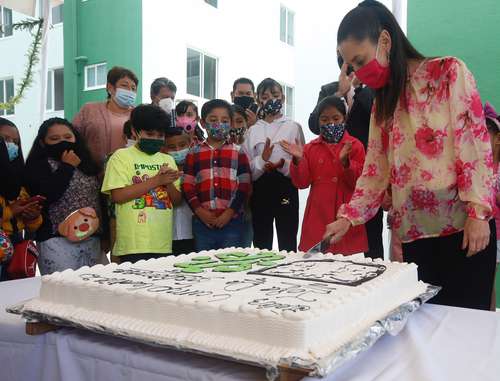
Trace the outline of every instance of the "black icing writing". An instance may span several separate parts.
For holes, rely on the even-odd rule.
[[[210,278],[198,275],[188,274],[184,273],[177,269],[171,270],[158,271],[142,269],[134,268],[130,268],[126,269],[117,269],[112,272],[116,274],[131,275],[146,278],[153,281],[166,280],[173,280],[177,284],[188,284],[199,283],[210,280]]]
[[[147,291],[157,293],[165,293],[173,295],[177,295],[196,296],[200,297],[201,296],[207,296],[212,295],[212,292],[210,291],[193,290],[188,286],[175,287],[167,286],[153,286],[149,288],[148,287]]]
[[[385,271],[386,267],[380,264],[366,263],[358,263],[351,261],[328,259],[323,260],[303,260],[286,263],[246,273],[250,275],[272,276],[304,281],[328,283],[349,286],[356,286],[369,281],[379,276]]]
[[[313,295],[325,295],[329,294],[335,290],[335,288],[331,288],[327,285],[319,283],[319,284],[314,283],[310,284],[295,284],[283,282],[281,283],[284,286],[274,286],[270,288],[264,289],[260,289],[260,291],[265,292],[267,296],[276,296],[277,299],[284,298],[294,298],[299,300],[303,302],[307,302],[312,303],[318,301]]]
[[[149,283],[141,281],[135,281],[123,278],[118,278],[114,277],[110,278],[101,276],[96,274],[92,274],[80,274],[80,278],[85,281],[91,281],[99,284],[114,285],[118,284],[131,286],[130,290],[131,289],[143,289],[149,287],[153,285],[153,283]]]
[[[306,305],[295,304],[297,305],[281,303],[271,300],[267,298],[263,298],[261,299],[256,299],[248,303],[249,305],[253,305],[257,306],[257,309],[275,309],[283,311],[299,312],[308,310],[311,308]]]
[[[190,285],[181,285],[180,287],[176,287],[165,285],[161,285],[139,281],[134,281],[122,278],[111,278],[105,277],[95,274],[81,274],[80,276],[83,280],[105,285],[118,285],[116,284],[132,286],[126,290],[131,291],[140,289],[144,289],[146,291],[154,293],[163,293],[172,295],[200,297],[207,296],[212,296],[213,292],[212,291],[208,291],[192,289]]]
[[[223,301],[227,300],[231,298],[231,294],[216,294],[212,295],[212,297],[213,299],[208,302],[214,302]]]
[[[255,279],[251,279],[235,280],[227,282],[225,287],[224,288],[225,291],[232,292],[236,292],[248,289],[253,287],[260,286],[266,282],[266,278],[257,278]]]

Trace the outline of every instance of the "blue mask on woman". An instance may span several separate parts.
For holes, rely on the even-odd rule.
[[[206,128],[209,136],[216,140],[221,141],[227,140],[231,128],[229,123],[206,123]]]
[[[135,105],[136,97],[136,93],[133,91],[120,88],[118,88],[115,94],[114,99],[118,105],[122,108],[126,108],[125,109],[133,107]]]
[[[346,124],[343,123],[339,124],[331,124],[321,125],[320,128],[320,134],[327,142],[332,143],[339,143],[341,140],[344,134],[345,130],[345,125]]]
[[[9,160],[10,161],[14,161],[19,155],[19,146],[16,144],[12,142],[7,142],[4,144],[6,144]]]

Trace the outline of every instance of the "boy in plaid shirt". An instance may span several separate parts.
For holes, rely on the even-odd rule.
[[[186,157],[184,167],[183,191],[187,200],[195,215],[193,219],[193,234],[195,239],[197,251],[240,246],[243,222],[243,207],[249,195],[251,183],[249,162],[245,153],[234,144],[228,142],[233,114],[230,104],[224,100],[214,99],[204,104],[201,111],[201,125],[207,132],[208,136],[205,141],[192,148]]]

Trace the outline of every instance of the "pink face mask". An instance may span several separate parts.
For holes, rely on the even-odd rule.
[[[375,57],[369,62],[361,68],[354,72],[356,76],[363,84],[373,89],[378,89],[384,87],[388,82],[390,75],[390,66],[385,67],[381,65],[377,58],[378,50],[378,45],[377,50]]]
[[[191,118],[186,116],[176,117],[176,127],[179,127],[184,129],[187,133],[192,134],[194,133],[197,124],[196,119]]]

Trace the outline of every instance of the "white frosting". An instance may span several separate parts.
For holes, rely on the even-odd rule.
[[[252,263],[249,270],[238,272],[217,272],[211,267],[198,269],[201,273],[190,273],[174,264],[200,262],[195,259],[204,256],[218,264],[223,264],[216,256],[233,253],[261,255],[260,249],[227,249],[130,263],[84,267],[76,271],[68,270],[43,277],[40,297],[31,301],[25,306],[26,310],[38,312],[92,326],[101,326],[113,331],[146,340],[169,345],[178,345],[207,352],[237,357],[243,360],[273,363],[290,356],[316,360],[328,355],[399,305],[412,299],[425,291],[426,285],[417,280],[417,267],[413,264],[373,261],[360,255],[346,257],[319,254],[305,260],[302,253],[279,253],[286,258],[272,262]],[[234,257],[226,258],[226,263],[233,263]]]

